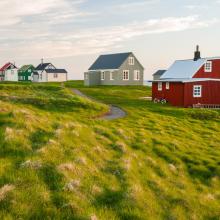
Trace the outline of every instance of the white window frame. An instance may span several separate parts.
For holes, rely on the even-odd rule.
[[[58,78],[58,73],[54,73],[54,78]]]
[[[110,72],[110,80],[113,81],[114,80],[113,76],[113,72]]]
[[[163,83],[162,82],[158,82],[158,91],[162,91],[163,87]]]
[[[129,79],[129,70],[123,70],[123,79],[124,81],[128,81]]]
[[[208,73],[212,72],[212,61],[208,61],[205,63],[204,70],[207,74]]]
[[[104,81],[105,79],[105,72],[103,70],[101,73],[101,80]]]
[[[134,57],[129,57],[129,65],[134,65],[135,64],[135,60]]]
[[[166,82],[166,90],[169,90],[170,88],[170,83],[168,82]]]
[[[134,79],[135,81],[139,81],[140,79],[140,70],[134,70]]]
[[[194,85],[193,88],[193,97],[196,98],[201,98],[202,96],[202,85]]]

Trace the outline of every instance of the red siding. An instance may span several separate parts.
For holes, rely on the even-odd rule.
[[[154,82],[152,86],[152,93],[153,99],[158,98],[158,99],[165,98],[171,105],[178,106],[183,106],[184,104],[184,84],[182,83],[170,83],[170,89],[168,90],[166,89],[166,85],[165,81],[163,84],[163,88],[162,91],[158,91],[158,83]]]
[[[189,107],[193,105],[194,104],[199,104],[197,103],[204,104],[220,104],[220,82],[216,81],[205,81],[203,82],[197,82],[189,83],[185,83],[184,90],[184,107]],[[202,85],[202,97],[200,98],[194,98],[193,95],[193,86],[196,85]]]
[[[205,65],[202,66],[199,71],[195,74],[193,78],[220,78],[220,59],[218,60],[212,60],[212,72],[210,73],[208,73],[204,71],[204,67]]]
[[[154,82],[152,86],[152,95],[153,99],[158,98],[158,99],[165,98],[171,105],[175,106],[190,107],[194,104],[220,104],[220,82],[216,81],[204,81],[202,82],[182,83],[178,83],[170,82],[170,89],[166,91],[166,84],[164,81],[162,91],[158,91],[158,83]],[[202,87],[202,97],[200,98],[194,98],[193,95],[193,86],[195,85],[201,85]]]

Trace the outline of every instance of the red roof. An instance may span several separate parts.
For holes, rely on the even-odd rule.
[[[9,63],[6,63],[2,68],[1,66],[0,71],[5,71],[8,67],[12,66],[11,65],[10,61]]]

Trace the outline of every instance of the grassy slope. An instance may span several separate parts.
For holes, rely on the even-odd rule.
[[[145,87],[109,87],[87,88],[83,87],[81,82],[68,82],[65,86],[78,88],[85,93],[103,102],[118,105],[127,111],[129,117],[114,121],[107,121],[95,120],[94,117],[108,111],[106,106],[88,101],[74,96],[68,89],[63,89],[56,84],[52,85],[39,85],[26,84],[22,85],[10,84],[6,85],[0,84],[0,182],[0,218],[13,219],[21,218],[28,219],[43,219],[47,216],[53,219],[89,219],[93,215],[101,219],[219,219],[220,193],[220,125],[217,113],[204,113],[206,117],[216,117],[211,120],[202,120],[194,119],[195,115],[194,111],[186,109],[178,109],[167,106],[157,105],[139,98],[150,95],[150,89]],[[15,188],[3,196],[1,188],[10,183]],[[22,166],[23,162],[31,160],[34,167]],[[70,191],[66,190],[68,183],[72,183]]]

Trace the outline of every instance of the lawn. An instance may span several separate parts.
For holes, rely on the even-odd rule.
[[[84,88],[82,81],[66,82],[65,88],[58,84],[0,84],[0,219],[77,219],[81,220],[138,219],[211,219],[220,219],[220,115],[218,111],[206,111],[177,108],[166,105],[155,104],[142,98],[151,95],[151,89],[147,87],[121,87],[113,86]],[[99,120],[96,116],[102,115],[109,111],[106,104],[113,104],[122,108],[128,113],[126,118],[110,121]],[[73,94],[72,87],[77,89],[100,102],[91,101],[79,97]]]

